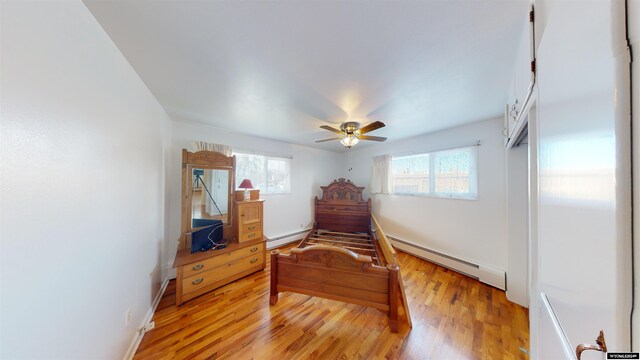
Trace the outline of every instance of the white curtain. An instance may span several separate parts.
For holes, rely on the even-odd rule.
[[[370,192],[375,193],[387,194],[391,193],[392,185],[392,176],[391,165],[392,155],[381,155],[373,158],[373,162]]]
[[[216,144],[199,141],[197,142],[193,142],[193,146],[195,149],[195,151],[200,151],[204,150],[220,152],[226,156],[231,156],[232,154],[232,149],[230,146],[226,145]]]

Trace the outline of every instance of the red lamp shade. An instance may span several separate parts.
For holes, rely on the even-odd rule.
[[[248,179],[244,179],[239,186],[239,188],[244,189],[253,189],[253,186],[250,180]]]

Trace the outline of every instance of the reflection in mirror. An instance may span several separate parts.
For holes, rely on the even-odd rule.
[[[221,249],[226,247],[228,242],[223,240],[224,224],[228,224],[230,219],[229,214],[229,171],[220,169],[209,169],[195,168],[191,170],[191,229],[192,227],[191,252],[193,253],[197,251],[206,251],[210,249]]]
[[[192,171],[192,210],[192,228],[211,225],[211,220],[220,220],[224,224],[229,224],[229,218],[228,210],[229,200],[229,171],[218,169],[202,169],[194,168]]]

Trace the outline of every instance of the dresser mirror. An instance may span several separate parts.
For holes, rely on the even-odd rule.
[[[229,169],[210,169],[199,167],[194,167],[191,171],[192,176],[191,197],[191,210],[192,228],[197,228],[207,223],[206,220],[221,220],[223,224],[229,224],[231,218],[229,212],[230,207],[229,184]]]
[[[227,243],[232,239],[234,233],[233,208],[233,192],[235,185],[235,157],[216,152],[206,151],[190,152],[183,149],[182,180],[182,235],[180,239],[179,249],[189,249],[193,252],[219,248],[214,245],[222,242]],[[202,241],[210,246],[201,246]]]

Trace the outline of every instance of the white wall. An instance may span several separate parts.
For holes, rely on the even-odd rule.
[[[273,156],[292,156],[291,165],[291,193],[287,194],[269,195],[261,194],[261,198],[265,199],[264,208],[264,234],[269,238],[284,236],[313,226],[313,200],[315,196],[321,196],[320,186],[326,185],[341,175],[342,165],[342,155],[338,153],[230,132],[207,125],[192,122],[172,121],[172,158],[170,167],[169,184],[171,191],[170,236],[173,241],[169,244],[168,253],[175,255],[180,230],[181,204],[180,200],[181,188],[181,152],[183,148],[193,151],[192,144],[195,140],[228,145],[237,150],[243,150]]]
[[[478,200],[471,200],[395,195],[373,195],[373,211],[384,229],[390,236],[467,261],[507,271],[505,156],[502,134],[503,118],[476,123],[403,140],[379,144],[366,148],[353,148],[351,165],[354,170],[343,175],[359,185],[369,188],[371,175],[372,157],[383,154],[402,155],[410,152],[419,153],[472,145],[479,139],[482,143],[478,148]],[[345,169],[349,166],[347,157],[345,157]]]
[[[170,123],[167,115],[84,5],[80,1],[46,2],[2,1],[1,75],[2,97],[0,194],[1,282],[0,358],[118,359],[123,357],[163,280],[161,260],[164,256],[165,178],[164,152],[169,140]],[[133,316],[129,326],[125,326],[125,313],[130,306]]]
[[[523,306],[527,307],[529,303],[528,254],[528,199],[529,193],[528,184],[528,143],[506,150],[507,204],[507,288],[506,294],[508,299]]]

